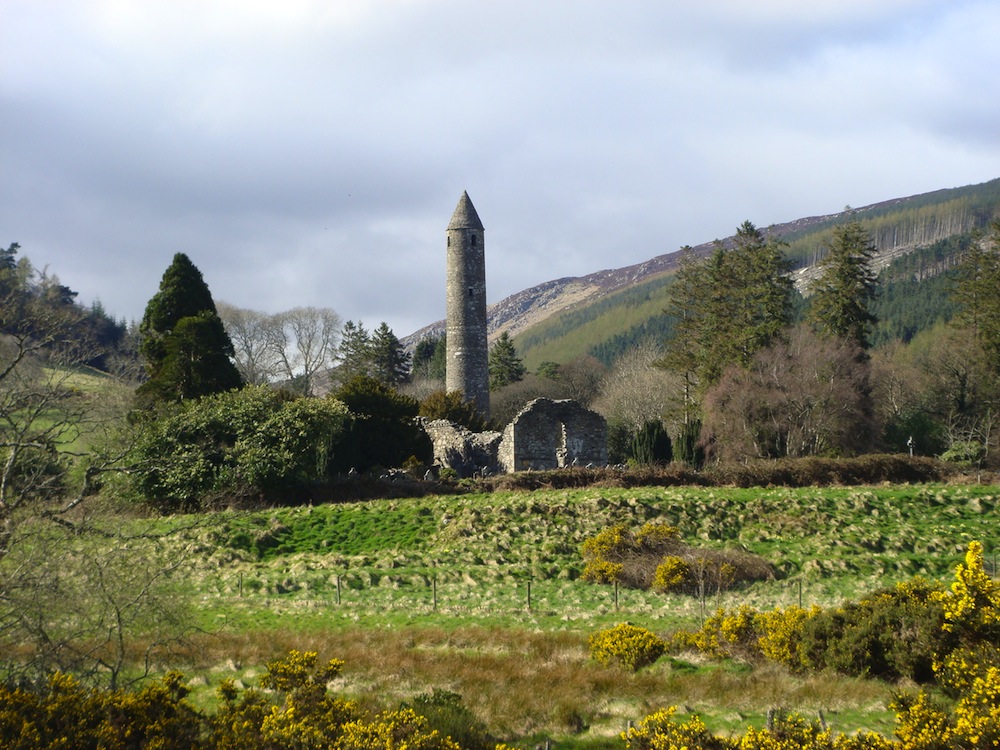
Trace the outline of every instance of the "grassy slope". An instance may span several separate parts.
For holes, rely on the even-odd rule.
[[[907,487],[729,490],[709,489],[588,489],[371,502],[200,517],[192,528],[179,533],[198,551],[184,580],[204,627],[217,631],[185,671],[209,685],[234,672],[245,679],[288,647],[312,648],[349,662],[341,690],[398,701],[435,687],[455,690],[498,732],[567,734],[589,725],[588,741],[613,734],[651,710],[668,704],[684,704],[706,716],[711,727],[736,729],[761,720],[768,707],[779,705],[814,715],[819,710],[844,729],[866,726],[889,733],[888,685],[829,676],[794,678],[777,670],[698,664],[666,659],[636,676],[597,666],[586,659],[586,637],[625,619],[660,633],[701,622],[701,604],[690,597],[622,590],[616,611],[614,589],[580,581],[582,541],[610,523],[658,520],[678,526],[689,544],[708,546],[740,546],[769,558],[785,577],[708,600],[708,609],[746,604],[762,609],[798,603],[829,606],[918,574],[947,580],[970,539],[983,540],[993,563],[992,540],[998,539],[1000,487]]]
[[[543,361],[567,362],[590,353],[593,346],[641,325],[663,312],[668,300],[667,293],[673,274],[665,274],[636,287],[611,294],[596,302],[547,318],[515,338],[517,349],[529,371],[535,371]]]

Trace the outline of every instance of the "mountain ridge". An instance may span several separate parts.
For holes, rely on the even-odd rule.
[[[870,227],[876,249],[875,266],[880,269],[896,258],[939,239],[984,225],[1000,211],[1000,182],[1000,178],[976,185],[942,189],[900,198],[889,199],[858,208],[847,207],[841,212],[804,217],[764,228],[765,234],[777,236],[789,243],[789,255],[793,265],[793,278],[800,291],[807,289],[810,280],[816,276],[824,242],[832,227],[848,219],[860,221]],[[488,331],[491,341],[505,331],[513,337],[556,315],[586,306],[615,293],[669,274],[676,270],[683,248],[630,266],[604,269],[581,276],[569,276],[544,282],[508,296],[488,307]],[[424,338],[444,334],[445,321],[441,320],[420,329],[402,340],[404,345],[411,348]],[[704,242],[690,248],[697,257],[707,256],[720,242],[725,248],[732,245],[733,235],[723,239]],[[974,197],[953,210],[946,207],[970,195]],[[940,212],[920,213],[939,206],[944,207]]]

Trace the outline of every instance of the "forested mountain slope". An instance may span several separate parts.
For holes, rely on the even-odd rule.
[[[510,296],[489,307],[490,338],[506,331],[513,335],[517,350],[531,370],[544,360],[564,362],[590,353],[608,363],[633,343],[647,336],[662,337],[670,328],[662,313],[666,298],[666,290],[681,254],[679,249],[636,265],[549,281]],[[771,226],[766,231],[788,241],[787,254],[793,263],[796,286],[805,291],[816,263],[821,259],[834,226],[848,219],[857,219],[870,234],[878,250],[876,262],[880,270],[920,249],[928,250],[889,272],[894,284],[903,284],[906,292],[885,290],[896,304],[882,304],[880,312],[885,322],[877,336],[882,340],[897,336],[908,337],[925,322],[914,314],[903,324],[885,317],[897,313],[901,302],[915,299],[916,289],[925,283],[937,310],[944,284],[931,281],[952,265],[952,258],[959,248],[958,238],[983,227],[1000,212],[1000,178],[986,183],[890,200],[829,215],[814,216]],[[409,343],[444,332],[442,320],[409,336]],[[716,240],[694,246],[696,255],[708,255],[715,246]],[[721,240],[726,246],[732,237]]]

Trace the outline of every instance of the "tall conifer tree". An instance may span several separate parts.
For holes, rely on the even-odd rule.
[[[406,352],[400,341],[386,323],[382,322],[372,335],[370,349],[372,369],[376,378],[387,385],[394,386],[406,382],[409,376],[411,359],[410,354]]]
[[[508,332],[504,331],[490,349],[488,358],[489,374],[489,384],[490,390],[496,390],[512,383],[522,380],[527,371],[521,359],[517,357],[516,351]]]
[[[177,252],[162,278],[158,292],[149,300],[140,327],[140,352],[145,360],[149,380],[140,387],[140,395],[161,401],[175,401],[202,396],[240,387],[243,381],[232,359],[234,352],[232,343],[218,315],[210,292],[200,272],[185,254]]]
[[[666,368],[682,374],[701,391],[718,382],[726,368],[732,365],[747,367],[756,352],[779,339],[790,322],[793,285],[788,275],[789,265],[784,255],[782,241],[768,237],[747,220],[738,228],[733,247],[727,250],[720,242],[708,259],[699,262],[689,255],[684,258],[671,289],[670,301],[666,311],[675,317],[675,332],[667,344],[667,353],[662,362]]]
[[[340,362],[337,369],[337,377],[340,383],[346,383],[358,376],[371,376],[371,350],[372,346],[371,337],[361,321],[356,322],[349,320],[344,323],[342,330],[338,354]]]
[[[994,372],[1000,372],[1000,219],[994,219],[990,225],[990,236],[984,241],[973,241],[965,253],[960,268],[960,276],[952,297],[961,306],[959,321],[971,330],[985,351]]]
[[[813,286],[809,317],[814,327],[820,332],[846,339],[866,350],[870,346],[869,333],[877,319],[870,309],[878,290],[878,277],[871,265],[876,249],[869,235],[858,221],[853,221],[833,229],[834,236],[826,255],[820,263],[821,274]]]

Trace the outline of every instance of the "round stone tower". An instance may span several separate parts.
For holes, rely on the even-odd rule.
[[[489,384],[486,297],[484,228],[467,192],[463,192],[447,228],[446,293],[446,391],[462,391],[466,400],[475,402],[481,414],[489,417]]]

